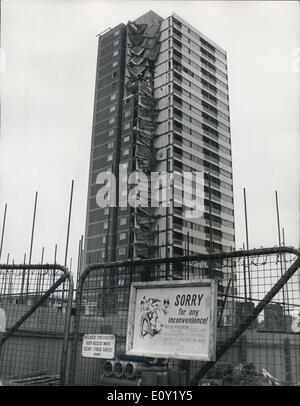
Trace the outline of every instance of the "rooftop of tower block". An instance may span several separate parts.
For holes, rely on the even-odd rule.
[[[172,12],[171,16],[177,19],[177,20],[183,24],[188,28],[195,32],[205,40],[215,47],[215,48],[221,52],[226,54],[226,50],[225,50],[216,43],[206,36],[200,31],[178,15],[176,13]],[[133,20],[129,19],[129,20],[133,21],[138,24],[148,24],[165,21],[165,19],[153,11],[151,10]],[[117,26],[112,28],[108,28],[97,35],[97,37],[101,36],[107,33],[112,29],[115,29],[120,26],[124,26],[126,24],[121,23]]]
[[[163,18],[151,10],[150,11],[146,13],[134,20],[135,23],[140,24],[149,24],[154,22],[160,22],[164,20],[164,18]]]

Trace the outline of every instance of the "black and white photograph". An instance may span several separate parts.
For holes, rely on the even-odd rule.
[[[300,65],[300,1],[284,1],[56,0],[0,0],[0,357],[0,387],[29,386],[99,387],[103,400],[120,400],[142,405],[148,401],[191,400],[206,387],[300,387]]]

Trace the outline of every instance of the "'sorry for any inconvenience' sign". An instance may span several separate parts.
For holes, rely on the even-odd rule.
[[[217,291],[216,282],[211,280],[191,281],[141,282],[131,284],[131,289],[126,348],[126,354],[154,357],[199,360],[214,360],[216,347]]]
[[[96,358],[113,359],[115,354],[115,335],[93,334],[85,334],[83,338],[82,351],[82,357]]]

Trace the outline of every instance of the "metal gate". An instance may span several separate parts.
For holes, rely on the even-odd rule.
[[[212,377],[218,381],[217,371],[214,376],[211,372],[219,369],[219,375],[224,375],[224,365],[227,374],[230,368],[242,366],[257,371],[256,377],[263,372],[267,377],[272,376],[276,382],[286,385],[298,384],[300,380],[300,336],[296,327],[300,316],[300,278],[298,270],[300,263],[299,252],[292,248],[284,247],[201,255],[92,265],[86,268],[80,277],[77,292],[74,338],[71,359],[70,384],[75,385],[148,385],[186,384],[195,385],[203,384]],[[201,278],[212,278],[218,280],[218,310],[217,353],[216,362],[209,362],[147,359],[139,357],[135,359],[126,356],[125,349],[130,288],[132,282],[172,280],[176,279],[191,280]],[[84,334],[113,334],[116,339],[116,355],[114,360],[85,358],[81,356],[82,339]],[[227,384],[235,384],[229,379]]]
[[[65,267],[58,265],[23,265],[0,265],[0,306],[6,317],[6,329],[0,335],[0,380],[2,385],[64,385],[66,380],[71,313],[73,294],[73,278]]]

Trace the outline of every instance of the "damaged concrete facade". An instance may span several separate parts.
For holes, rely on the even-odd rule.
[[[226,52],[175,14],[165,19],[151,11],[139,18],[111,29],[99,36],[99,43],[89,184],[85,244],[85,263],[122,260],[130,258],[148,258],[200,253],[227,251],[235,248],[232,167],[227,70]],[[114,207],[105,209],[97,207],[95,199],[97,191],[101,185],[96,184],[97,172],[108,170],[118,175],[118,164],[127,165],[128,172],[139,171],[149,175],[150,171],[161,172],[204,171],[204,215],[198,219],[185,219],[184,208],[150,208]]]
[[[144,258],[155,257],[157,249],[156,241],[156,232],[155,225],[156,221],[154,209],[151,205],[151,187],[150,178],[151,172],[155,171],[155,149],[154,144],[157,124],[156,121],[158,113],[156,109],[157,100],[154,95],[154,85],[155,65],[160,47],[160,35],[161,19],[154,16],[148,23],[146,18],[143,22],[128,22],[127,41],[127,48],[128,50],[126,67],[127,73],[125,81],[125,98],[133,98],[132,142],[133,148],[133,157],[130,172],[136,171],[144,173],[148,179],[148,191],[139,194],[142,207],[131,208],[131,228],[129,232],[130,237],[129,258]]]

